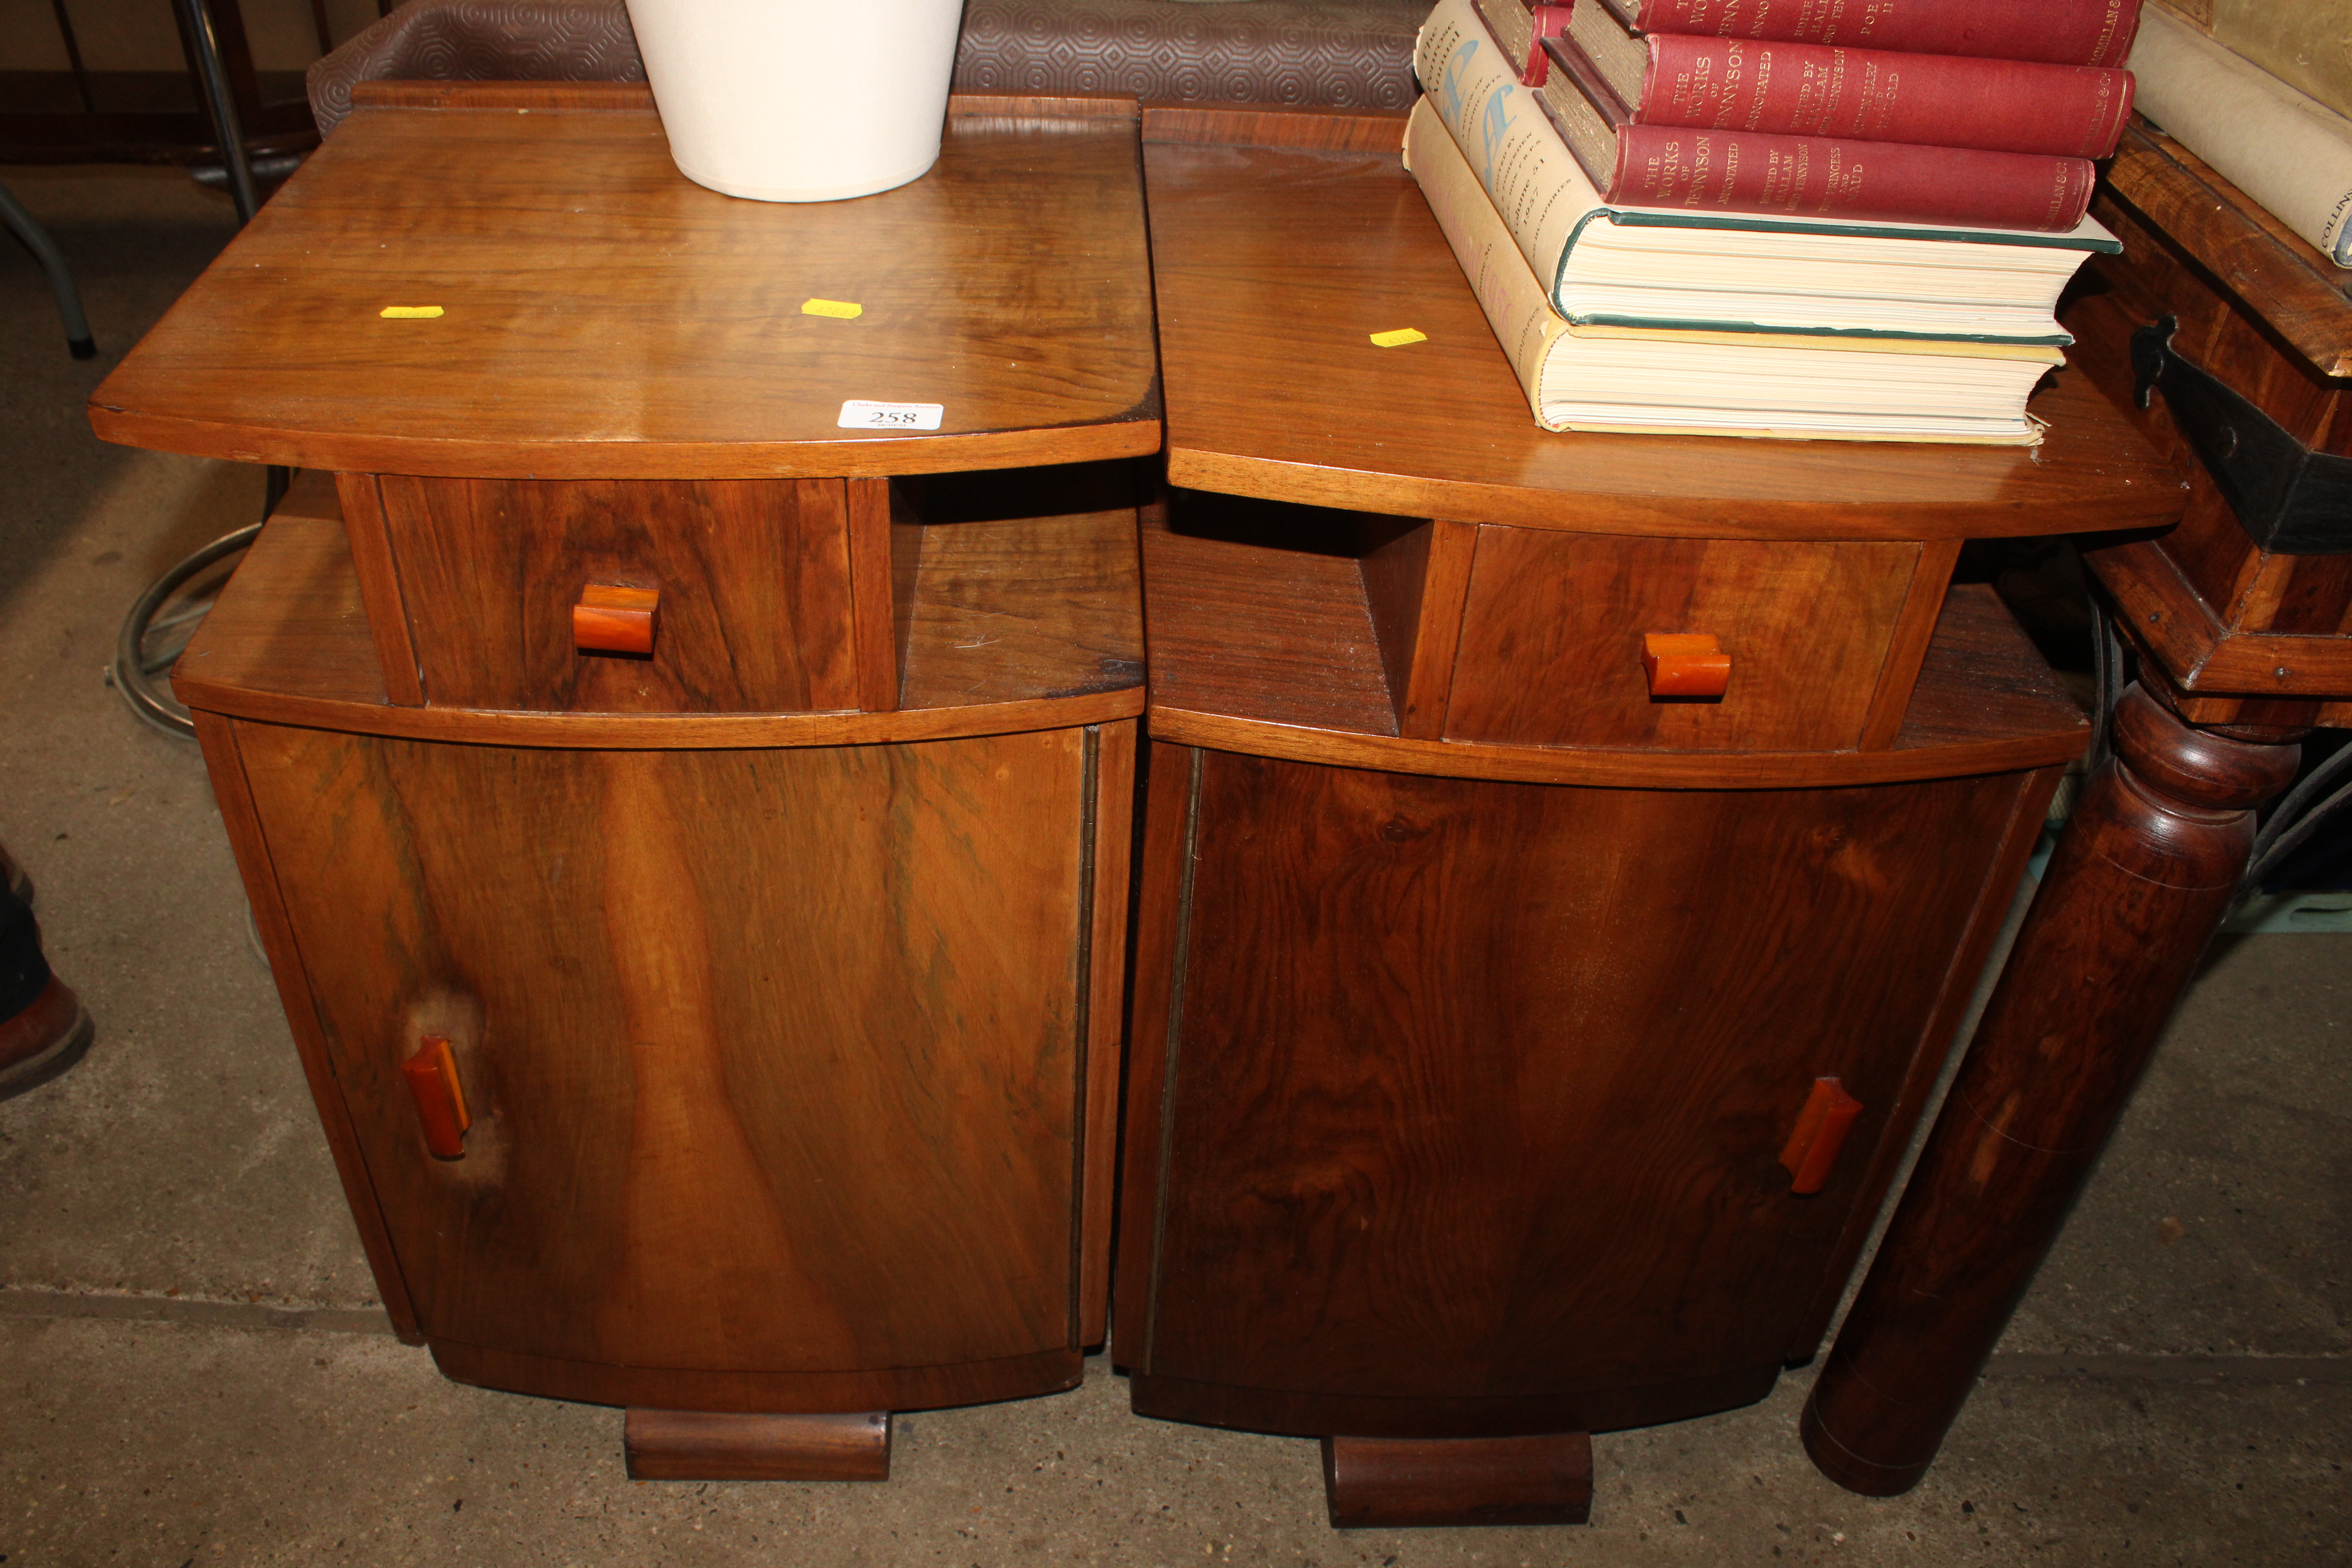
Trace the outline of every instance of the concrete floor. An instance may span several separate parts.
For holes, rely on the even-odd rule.
[[[72,1074],[0,1107],[0,1565],[50,1564],[1072,1562],[1428,1564],[1681,1562],[2332,1563],[2352,1562],[2352,935],[2260,936],[2228,942],[2197,982],[2092,1189],[1927,1482],[1902,1500],[1864,1500],[1822,1480],[1794,1437],[1809,1374],[1792,1373],[1764,1404],[1719,1417],[1599,1438],[1595,1521],[1589,1529],[1333,1532],[1324,1524],[1314,1444],[1134,1419],[1107,1363],[1069,1396],[899,1419],[896,1479],[882,1487],[629,1483],[622,1474],[619,1413],[454,1386],[386,1332],[265,971],[247,943],[241,897],[196,751],[137,724],[100,679],[121,614],[144,584],[190,548],[256,514],[256,472],[98,444],[80,412],[88,392],[234,230],[228,205],[167,171],[3,170],[78,267],[102,357],[69,361],[37,269],[11,245],[0,258],[0,835],[35,875],[51,960],[99,1018],[98,1045]]]

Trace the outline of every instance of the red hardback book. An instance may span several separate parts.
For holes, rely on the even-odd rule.
[[[2141,0],[1601,0],[1631,28],[1649,33],[1705,35],[2087,66],[2122,67],[2137,29]]]
[[[2112,153],[2131,110],[2134,79],[2128,70],[1675,34],[1649,34],[1647,68],[1636,89],[1624,92],[1634,120],[1644,124],[1911,143],[2097,159]]]
[[[2071,230],[2085,214],[2095,174],[2088,159],[1867,141],[1641,124],[1570,38],[1550,37],[1542,44],[1574,91],[1536,94],[1604,200],[1635,205],[2053,231]]]

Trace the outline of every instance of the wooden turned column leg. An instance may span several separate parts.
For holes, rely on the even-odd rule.
[[[1334,1528],[1400,1527],[1584,1523],[1589,1520],[1593,1478],[1591,1446],[1587,1433],[1477,1439],[1384,1439],[1337,1436],[1322,1439],[1322,1454],[1329,1521]]]
[[[737,1414],[631,1408],[627,1413],[624,1433],[627,1474],[634,1479],[721,1480],[887,1481],[890,1463],[890,1418],[887,1413],[825,1415]]]
[[[2254,808],[2293,779],[2299,747],[2192,730],[2137,685],[2116,710],[2116,759],[2094,775],[2058,847],[1911,1181],[1801,1417],[1802,1441],[1820,1469],[1847,1489],[1879,1497],[1905,1492],[1922,1477],[2087,1178],[2195,964],[2227,910],[2252,849]]]

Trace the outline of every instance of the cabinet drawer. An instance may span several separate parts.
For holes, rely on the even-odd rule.
[[[343,503],[357,547],[363,531],[374,527],[389,563],[425,701],[432,705],[533,711],[781,712],[856,709],[845,494],[841,479],[645,482],[473,479],[346,475]],[[593,631],[600,618],[609,626],[617,605],[648,650],[631,651],[631,637]]]
[[[1912,602],[1922,547],[1910,542],[1766,542],[1621,537],[1490,526],[1479,530],[1447,711],[1447,738],[1496,743],[1656,747],[1684,750],[1846,749],[1861,744],[1885,676],[1898,710],[1911,675],[1888,667],[1910,616],[1932,623],[1936,604]],[[1643,658],[1645,635],[1711,634],[1731,663],[1721,697],[1654,697]]]

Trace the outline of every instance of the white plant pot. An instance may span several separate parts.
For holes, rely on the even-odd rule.
[[[906,184],[927,173],[939,155],[963,0],[627,0],[628,11],[675,161],[687,178],[730,195],[767,201],[824,201],[868,195]]]

